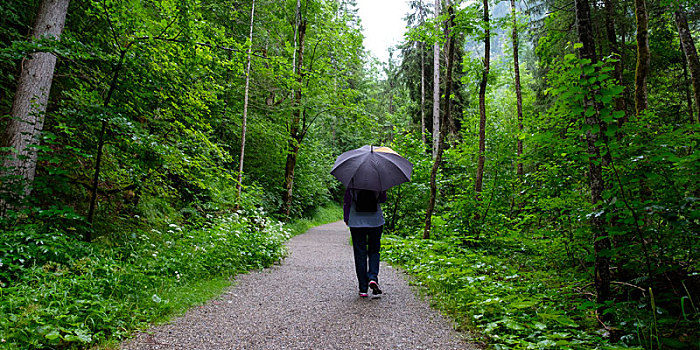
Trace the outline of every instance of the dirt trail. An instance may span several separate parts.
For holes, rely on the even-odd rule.
[[[429,307],[424,300],[417,298],[401,272],[385,264],[381,266],[379,278],[381,286],[385,293],[381,298],[358,298],[349,232],[341,221],[314,228],[288,242],[290,253],[281,265],[261,271],[238,276],[234,285],[222,295],[203,306],[194,308],[170,323],[155,327],[123,344],[121,349],[476,349],[451,328],[450,322]]]

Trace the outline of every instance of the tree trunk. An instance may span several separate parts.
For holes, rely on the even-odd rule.
[[[37,152],[35,147],[39,145],[55,67],[57,59],[53,53],[47,52],[36,52],[29,55],[22,63],[22,68],[11,112],[11,117],[8,121],[0,143],[4,147],[12,149],[11,153],[7,155],[3,162],[4,169],[2,176],[14,178],[10,183],[21,186],[19,193],[19,201],[29,195],[36,171],[37,159]],[[69,4],[69,0],[44,0],[40,6],[32,34],[33,39],[46,38],[52,38],[59,40],[64,27]],[[8,203],[0,203],[4,210]]]
[[[422,144],[425,145],[426,143],[426,139],[425,134],[426,130],[425,109],[425,42],[419,42],[420,46],[421,64],[421,104],[420,108],[421,116],[421,136]],[[420,25],[425,24],[424,11],[422,0],[419,0]]]
[[[480,195],[482,191],[483,178],[485,158],[485,138],[486,114],[485,97],[489,71],[490,69],[490,32],[488,0],[484,0],[483,3],[484,9],[484,13],[483,17],[485,29],[484,50],[484,68],[482,73],[482,77],[479,88],[479,112],[480,118],[479,123],[478,160],[476,173],[475,186],[476,198],[479,202],[481,200]]]
[[[687,105],[689,121],[692,125],[695,121],[693,109],[693,98],[691,95],[691,90],[688,86],[692,83],[688,73],[687,60],[683,63],[683,70],[684,88],[686,96],[686,105]],[[682,46],[681,49],[682,52]]]
[[[390,83],[390,87],[389,106],[389,114],[393,114],[394,112],[394,102],[393,85],[392,87]]]
[[[697,51],[689,29],[686,13],[682,5],[679,5],[678,9],[674,14],[675,19],[679,34],[682,49],[686,59],[692,83],[696,108],[698,112],[697,122],[700,123],[700,61],[698,58]]]
[[[287,156],[285,167],[285,180],[283,198],[283,213],[289,218],[291,213],[294,173],[301,142],[303,137],[303,133],[300,126],[302,115],[302,88],[304,75],[302,70],[303,66],[304,43],[306,26],[306,20],[300,20],[298,27],[298,42],[295,60],[295,73],[297,77],[297,84],[294,95],[294,106],[291,121],[289,128],[289,138]],[[299,18],[301,16],[300,7],[297,8]]]
[[[239,172],[236,186],[237,188],[237,195],[240,199],[242,188],[243,166],[244,165],[247,121],[250,79],[251,59],[252,49],[253,31],[255,4],[255,0],[252,0],[250,27],[249,36],[249,44],[250,46],[247,51],[247,58],[244,99],[243,112],[241,127],[241,141],[239,163]]]
[[[523,174],[523,165],[521,159],[523,151],[522,137],[523,129],[522,97],[519,65],[518,46],[518,36],[516,12],[515,0],[511,0],[512,20],[513,28],[512,32],[513,50],[514,73],[516,97],[518,125],[519,134],[517,141],[517,155],[518,159],[517,168],[517,175],[522,176]]]
[[[635,79],[635,103],[636,115],[640,115],[647,107],[648,94],[647,93],[647,83],[650,61],[650,52],[648,38],[648,16],[647,14],[645,0],[635,0],[635,8],[637,31],[636,37],[637,41],[637,59]]]
[[[430,185],[430,196],[428,206],[426,212],[426,216],[423,237],[425,240],[430,238],[432,215],[436,202],[437,190],[436,176],[440,166],[443,150],[443,142],[446,132],[446,121],[450,118],[451,110],[450,100],[451,92],[451,84],[447,83],[445,90],[445,117],[441,124],[441,129],[438,133],[439,137],[437,153],[431,170]],[[447,9],[450,17],[447,24],[447,53],[446,82],[450,82],[452,78],[454,55],[455,40],[452,36],[452,30],[454,27],[454,12],[453,5],[448,5]]]
[[[102,119],[100,131],[98,135],[98,144],[94,171],[91,189],[91,194],[89,208],[87,216],[87,221],[91,224],[93,223],[97,200],[99,179],[101,170],[106,131],[109,123],[107,119]],[[121,51],[119,60],[113,74],[107,94],[103,102],[103,108],[108,109],[113,94],[116,90],[118,82],[119,75],[123,66],[126,55],[133,42],[129,42]],[[86,241],[91,241],[90,231],[88,230],[84,239]]]
[[[610,260],[603,252],[610,250],[610,241],[607,234],[603,215],[590,215],[593,232],[594,252],[595,286],[598,304],[601,305],[610,298]],[[605,187],[602,171],[602,165],[603,161],[597,143],[600,133],[586,132],[587,150],[589,157],[589,184],[591,192],[591,201],[595,212],[601,211],[602,194]],[[595,49],[588,0],[575,0],[577,30],[579,40],[583,45],[581,52],[581,58],[590,60],[592,64],[596,62]],[[585,109],[595,108],[597,112],[585,117],[585,123],[591,127],[600,126],[598,115],[599,106],[589,96],[584,99]],[[601,312],[601,317],[605,316]]]
[[[438,145],[440,141],[440,136],[439,138],[440,130],[440,78],[439,79],[440,66],[439,62],[440,50],[439,43],[436,41],[434,45],[433,66],[434,71],[433,72],[433,124],[432,132],[433,144],[432,151],[433,149],[433,159],[435,160],[437,156]],[[437,22],[439,15],[440,5],[439,0],[435,0],[435,8],[436,28],[439,29]]]
[[[617,36],[615,28],[615,2],[612,0],[605,0],[606,14],[606,26],[607,38],[610,48],[611,53],[618,55],[617,60],[614,65],[615,68],[614,73],[615,78],[620,86],[623,86],[623,67],[622,52],[620,52],[619,45],[617,41]],[[626,105],[624,96],[615,97],[615,106],[616,110],[625,112],[625,116],[618,121],[618,126],[620,126],[627,121]]]
[[[426,130],[425,109],[425,61],[424,48],[425,44],[422,42],[420,43],[421,65],[421,139],[424,146],[426,141],[425,134]]]

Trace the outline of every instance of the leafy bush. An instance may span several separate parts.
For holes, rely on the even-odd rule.
[[[460,326],[474,330],[486,337],[496,349],[573,349],[592,348],[605,342],[602,335],[591,331],[592,321],[588,314],[579,311],[570,305],[581,298],[575,291],[577,287],[584,283],[584,279],[566,279],[543,267],[547,265],[545,258],[537,255],[537,250],[524,245],[490,250],[461,247],[459,239],[437,241],[408,238],[387,237],[383,244],[384,256],[387,260],[405,267],[410,274],[416,277],[414,282],[426,288],[434,303],[456,319]]]
[[[4,278],[14,275],[1,290],[0,316],[0,340],[7,348],[66,348],[93,344],[104,340],[124,337],[131,331],[173,313],[183,307],[180,302],[170,302],[171,297],[211,277],[228,276],[255,268],[269,266],[284,256],[284,243],[291,233],[279,223],[266,218],[260,210],[238,212],[218,218],[211,218],[212,225],[199,229],[184,229],[175,224],[170,224],[162,229],[149,232],[138,231],[100,243],[88,244],[69,239],[67,235],[40,235],[27,231],[11,233],[12,240],[8,240],[2,253],[8,258],[10,252],[19,251],[32,260],[11,256],[11,271],[6,264],[2,270]],[[49,258],[39,259],[33,258],[36,251]],[[23,243],[13,245],[13,240]]]
[[[676,302],[684,309],[682,319],[677,319],[665,309],[654,304],[653,296],[614,305],[616,316],[608,329],[600,325],[594,314],[596,304],[589,290],[588,275],[560,265],[565,253],[561,241],[555,238],[527,239],[517,242],[511,237],[501,237],[475,247],[464,247],[461,237],[447,237],[441,240],[423,240],[416,237],[401,238],[396,236],[386,236],[383,242],[383,258],[404,268],[415,278],[414,282],[423,287],[437,306],[455,319],[460,327],[481,333],[496,349],[576,349],[659,348],[657,342],[669,348],[690,348],[699,340],[692,330],[696,329],[700,315],[693,303],[692,293]],[[682,335],[673,337],[668,335],[672,329]]]

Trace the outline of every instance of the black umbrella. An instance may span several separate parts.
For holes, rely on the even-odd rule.
[[[348,151],[338,156],[332,169],[331,174],[344,184],[347,188],[364,189],[376,191],[384,191],[392,187],[410,180],[413,164],[388,147],[375,147],[367,145],[360,148]]]

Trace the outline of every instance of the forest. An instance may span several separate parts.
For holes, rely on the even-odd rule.
[[[390,189],[384,209],[386,220],[381,259],[403,268],[437,308],[487,349],[700,349],[700,153],[697,148],[700,131],[700,4],[695,0],[410,0],[404,39],[383,63],[364,48],[361,20],[354,0],[3,0],[0,9],[0,348],[27,349],[111,348],[135,332],[219,294],[235,274],[270,266],[285,258],[284,242],[312,225],[339,220],[344,187],[328,173],[339,153],[366,145],[389,146],[414,164],[411,182]]]

